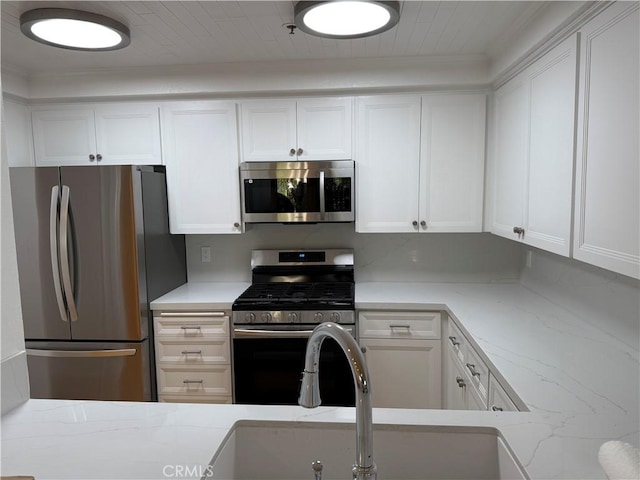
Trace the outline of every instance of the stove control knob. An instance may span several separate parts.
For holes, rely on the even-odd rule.
[[[288,314],[288,322],[293,323],[297,323],[298,321],[298,315],[296,312],[292,312]]]
[[[255,321],[255,314],[251,312],[252,313],[247,313],[245,316],[245,322],[248,323],[254,323]]]
[[[323,321],[323,313],[321,312],[317,312],[314,316],[314,321],[318,322],[319,323]]]
[[[264,312],[262,315],[262,319],[263,323],[267,323],[271,322],[272,318],[272,317],[271,313],[267,312]]]
[[[332,312],[334,313],[331,313],[330,319],[332,322],[339,323],[340,321],[340,313],[336,312]]]

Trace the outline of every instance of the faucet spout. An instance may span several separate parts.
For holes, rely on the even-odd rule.
[[[308,340],[305,357],[305,363],[300,394],[298,404],[307,408],[315,408],[321,404],[318,378],[319,372],[319,359],[322,343],[325,338],[333,338],[339,345],[349,361],[354,380],[356,392],[356,462],[353,467],[353,479],[358,480],[376,480],[376,466],[373,460],[373,434],[370,378],[364,356],[359,346],[351,334],[334,322],[324,322],[316,327]]]

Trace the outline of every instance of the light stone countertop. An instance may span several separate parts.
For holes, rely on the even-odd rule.
[[[356,288],[356,308],[446,310],[482,350],[485,360],[490,361],[532,412],[469,412],[428,410],[374,409],[375,424],[488,426],[498,428],[533,480],[557,478],[580,480],[606,478],[596,459],[599,445],[614,438],[639,446],[639,410],[640,374],[638,348],[613,324],[604,329],[602,319],[579,316],[518,284],[357,283]],[[321,422],[355,422],[354,408],[322,408],[311,411],[296,407],[166,404],[31,400],[2,418],[2,475],[34,475],[38,479],[123,478],[132,479],[170,478],[172,465],[199,465],[205,468],[232,425],[238,420],[291,420]],[[155,309],[187,308],[181,302],[190,302],[193,309],[227,309],[247,284],[202,283],[183,286],[152,303]]]

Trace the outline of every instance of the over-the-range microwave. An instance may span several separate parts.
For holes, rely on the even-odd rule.
[[[350,160],[335,161],[293,162],[243,162],[240,166],[241,197],[243,222],[250,223],[353,222],[355,218],[354,214],[355,194],[354,162]]]

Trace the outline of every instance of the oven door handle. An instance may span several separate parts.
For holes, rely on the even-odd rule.
[[[237,338],[306,338],[310,337],[314,330],[276,330],[254,329],[234,329],[234,337]],[[353,336],[353,329],[348,327],[346,329]]]

